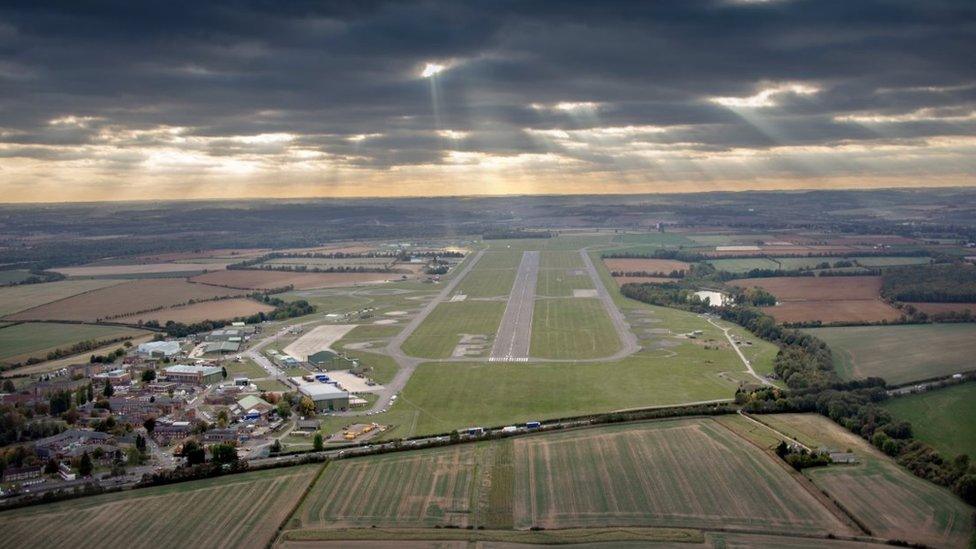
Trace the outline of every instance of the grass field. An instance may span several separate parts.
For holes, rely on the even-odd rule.
[[[119,280],[66,280],[47,283],[22,285],[0,288],[0,316],[4,316],[82,293],[120,284],[125,281]]]
[[[849,532],[845,526],[811,496],[774,460],[710,419],[691,419],[618,426],[515,439],[515,527],[573,528],[608,525],[696,527],[718,527],[769,532],[802,533]]]
[[[484,269],[479,263],[472,271],[467,274],[456,289],[456,293],[465,294],[470,298],[493,297],[508,296],[511,290],[516,277],[517,269]]]
[[[297,522],[304,528],[380,527],[389,526],[431,527],[437,525],[452,525],[460,527],[485,524],[479,514],[477,494],[484,489],[480,478],[491,466],[491,444],[463,445],[331,463],[296,514]]]
[[[538,296],[551,297],[572,297],[574,289],[593,289],[593,282],[587,274],[575,274],[578,270],[548,269],[539,271],[537,279],[536,293]]]
[[[865,267],[881,267],[901,265],[915,265],[931,263],[932,260],[928,257],[913,256],[897,257],[876,257],[867,256],[863,257],[857,257],[853,258],[861,265]]]
[[[761,420],[813,447],[825,446],[843,450],[852,449],[861,462],[854,466],[819,467],[805,470],[806,475],[870,529],[873,534],[887,538],[905,540],[941,547],[965,547],[973,532],[972,509],[948,491],[913,475],[896,464],[865,441],[822,416],[810,414],[776,414],[759,416]]]
[[[895,418],[908,421],[912,424],[914,437],[934,447],[945,457],[950,459],[959,454],[965,454],[976,458],[976,383],[967,383],[911,395],[903,396],[887,400],[883,405]]]
[[[392,280],[399,280],[402,275],[395,273],[309,273],[286,271],[241,270],[228,270],[208,273],[191,278],[194,282],[241,289],[273,289],[291,286],[296,290],[333,287],[353,286],[359,284],[376,283]]]
[[[841,322],[875,322],[885,320],[896,320],[903,316],[901,312],[880,299],[881,278],[872,276],[834,276],[830,277],[778,277],[729,280],[728,284],[745,288],[760,287],[772,293],[777,299],[778,305],[770,307],[762,307],[763,311],[772,316],[779,322],[797,322],[820,321],[824,323]]]
[[[522,250],[496,249],[493,244],[482,256],[474,268],[476,270],[499,269],[517,269],[521,260],[522,254]]]
[[[403,351],[412,356],[428,358],[448,358],[460,340],[462,334],[481,334],[493,337],[497,329],[506,304],[500,301],[464,301],[460,302],[439,304],[412,335],[406,341],[403,346]]]
[[[126,315],[159,308],[166,308],[184,304],[192,300],[197,301],[229,296],[244,295],[245,291],[190,283],[181,279],[133,280],[107,288],[92,291],[36,307],[10,316],[13,320],[69,320],[90,321],[114,319],[121,319]]]
[[[237,547],[263,548],[268,544],[320,467],[312,465],[229,476],[80,499],[4,512],[0,516],[3,539],[0,543],[3,547],[72,547],[81,548],[121,547],[134,548]]]
[[[623,244],[662,247],[693,246],[697,243],[681,234],[673,233],[653,232],[651,233],[635,233],[615,235],[612,240],[613,244]]]
[[[135,337],[147,333],[146,331],[112,326],[99,326],[79,324],[30,323],[15,325],[0,329],[0,362],[16,363],[23,362],[32,357],[46,358],[48,352],[58,349],[66,350],[75,343],[92,340],[101,341],[124,337]]]
[[[824,340],[833,351],[835,368],[844,379],[854,379],[872,376],[881,377],[891,384],[902,384],[935,377],[945,376],[976,368],[972,358],[976,355],[976,324],[927,324],[921,325],[887,326],[860,326],[810,329],[808,332]]]
[[[273,311],[275,307],[247,298],[234,298],[215,301],[209,301],[171,308],[153,312],[124,317],[122,320],[127,323],[134,323],[155,321],[162,325],[169,321],[179,322],[187,324],[209,320],[229,320],[240,317],[246,317],[261,312],[267,313]]]
[[[530,356],[540,358],[573,359],[597,358],[611,355],[620,348],[620,340],[600,300],[593,298],[567,298],[565,299],[541,299],[536,301],[533,317]]]
[[[576,251],[559,251],[543,250],[540,254],[540,269],[582,269],[584,266],[580,254]]]
[[[691,267],[689,263],[681,261],[662,259],[617,258],[604,258],[603,263],[613,272],[637,272],[662,273],[666,276],[673,271],[685,271]]]

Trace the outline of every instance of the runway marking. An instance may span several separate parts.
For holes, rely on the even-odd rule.
[[[502,361],[515,361],[515,359],[528,359],[535,299],[535,293],[539,269],[540,255],[539,251],[528,251],[523,253],[516,278],[505,309],[492,349],[489,360]]]

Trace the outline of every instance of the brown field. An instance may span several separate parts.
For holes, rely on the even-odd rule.
[[[0,288],[0,316],[15,313],[83,293],[124,283],[124,280],[64,280],[55,282],[20,285]]]
[[[88,292],[26,310],[9,317],[14,320],[68,320],[91,321],[114,319],[125,321],[124,316],[161,307],[166,308],[184,304],[191,300],[203,300],[223,297],[243,295],[244,291],[191,283],[181,279],[147,279],[128,282],[107,288]]]
[[[372,283],[400,279],[402,275],[398,273],[308,273],[281,271],[242,270],[231,270],[208,273],[191,278],[191,281],[211,285],[252,290],[257,289],[271,289],[292,286],[297,290],[311,289],[327,287],[348,286],[363,283]]]
[[[245,258],[258,256],[270,252],[271,249],[251,248],[249,249],[219,249],[203,250],[191,252],[181,252],[158,254],[139,256],[134,259],[143,262],[154,262],[159,263],[185,260],[189,260],[213,258],[220,258],[235,259],[234,263]]]
[[[141,548],[227,547],[260,548],[268,547],[279,526],[287,517],[318,469],[317,464],[298,467],[255,472],[84,498],[8,511],[0,513],[0,527],[3,533],[0,547],[70,547],[80,549],[110,547]]]
[[[610,271],[635,272],[640,271],[669,273],[676,270],[678,271],[687,270],[690,266],[687,262],[663,259],[625,258],[608,258],[603,260],[607,267]]]
[[[902,316],[902,312],[879,299],[872,300],[837,300],[815,301],[797,301],[785,302],[773,307],[762,307],[763,311],[775,318],[777,322],[785,323],[819,321],[824,323],[845,322],[874,322],[884,320],[894,321]]]
[[[973,531],[973,509],[948,491],[913,475],[859,437],[826,418],[815,414],[776,414],[756,416],[764,422],[810,446],[825,446],[840,449],[851,449],[862,462],[857,465],[807,469],[805,473],[819,486],[870,529],[874,535],[886,538],[906,540],[938,547],[965,547]]]
[[[946,313],[955,311],[961,313],[968,310],[972,314],[976,315],[976,303],[937,303],[928,302],[924,303],[910,303],[908,304],[927,314]]]
[[[872,246],[878,244],[885,244],[889,245],[898,244],[914,244],[916,241],[910,238],[894,235],[859,235],[857,236],[850,236],[830,238],[826,241],[828,245],[863,245]]]
[[[171,321],[186,323],[200,322],[206,320],[228,320],[239,317],[249,316],[261,312],[271,312],[275,307],[245,298],[234,298],[215,301],[202,302],[184,306],[176,307],[150,313],[125,317],[124,321],[128,323],[146,322],[154,320],[162,324]]]
[[[209,263],[151,263],[124,265],[85,266],[51,269],[69,277],[84,277],[114,275],[141,274],[170,273],[201,271],[205,270],[212,271],[225,269],[229,263],[226,261]]]
[[[638,276],[634,277],[614,277],[614,280],[621,286],[628,283],[662,283],[673,282],[675,279],[660,277],[649,277]]]
[[[881,285],[881,278],[872,276],[848,276],[843,277],[779,277],[742,279],[732,280],[727,284],[748,288],[758,286],[772,293],[780,302],[789,301],[814,301],[870,300],[878,298]]]
[[[815,499],[774,458],[710,419],[689,419],[607,427],[515,439],[515,527],[578,528],[601,526],[660,526],[698,528],[720,527],[732,530],[771,533],[851,533],[850,529]]]
[[[903,316],[900,311],[882,301],[879,296],[882,278],[869,276],[847,277],[775,277],[731,280],[729,284],[746,288],[758,286],[772,293],[779,303],[773,307],[762,307],[764,311],[780,322],[799,322],[820,321],[826,323],[895,320]]]

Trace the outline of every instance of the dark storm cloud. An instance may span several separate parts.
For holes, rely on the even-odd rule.
[[[382,168],[442,162],[451,151],[506,155],[552,152],[601,164],[621,154],[617,140],[582,133],[568,140],[531,132],[650,125],[669,130],[639,138],[651,145],[683,144],[691,151],[814,145],[866,140],[973,135],[976,122],[965,116],[976,108],[976,72],[972,52],[976,39],[976,5],[971,1],[680,1],[670,2],[347,2],[9,2],[0,8],[0,141],[8,147],[4,154],[44,159],[59,154],[52,148],[76,146],[151,147],[174,142],[154,128],[182,127],[180,146],[218,156],[281,153],[285,145],[261,147],[231,139],[259,134],[289,133],[290,144],[349,159],[347,164]],[[784,82],[810,85],[816,93],[776,93],[767,105],[744,112],[711,99],[749,97]],[[432,81],[417,76],[428,61],[450,65]],[[880,129],[853,116],[887,116]],[[560,103],[594,103],[593,109],[558,108]],[[71,116],[87,122],[54,124],[50,121]],[[443,138],[442,130],[464,132],[462,137]]]

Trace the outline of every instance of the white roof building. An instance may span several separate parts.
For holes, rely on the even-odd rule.
[[[140,344],[137,348],[137,353],[146,356],[156,356],[171,357],[180,353],[181,349],[180,343],[176,341],[153,341]]]

